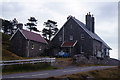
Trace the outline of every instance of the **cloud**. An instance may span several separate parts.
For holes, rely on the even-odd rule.
[[[14,1],[9,0],[2,2],[2,13],[4,18],[7,19],[12,20],[15,16],[19,22],[26,23],[28,18],[32,16],[36,17],[37,20],[38,18],[38,26],[37,26],[40,31],[44,26],[43,27],[43,23],[49,19],[56,21],[58,24],[58,28],[61,28],[64,23],[65,23],[67,19],[66,19],[68,15],[70,15],[74,16],[81,21],[85,23],[85,17],[86,13],[91,12],[91,14],[94,14],[95,20],[95,32],[99,34],[106,43],[112,47],[111,56],[117,58],[114,54],[118,54],[117,43],[118,45],[117,40],[118,36],[117,35],[117,27],[118,29],[117,20],[118,15],[117,8],[117,2],[86,2],[78,0],[34,0],[36,1],[30,0],[21,0],[17,1],[13,0]],[[1,18],[1,14],[0,16]]]

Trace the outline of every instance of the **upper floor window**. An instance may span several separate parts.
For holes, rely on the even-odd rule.
[[[59,41],[62,41],[62,35],[59,36]]]
[[[81,34],[81,38],[83,41],[85,37],[84,34]]]
[[[73,40],[73,35],[70,35],[70,40]]]
[[[32,42],[32,49],[34,49],[34,44]]]

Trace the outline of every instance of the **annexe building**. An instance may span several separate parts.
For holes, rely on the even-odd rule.
[[[109,50],[111,50],[111,48],[98,36],[95,32],[94,21],[94,17],[89,13],[91,12],[87,13],[86,18],[86,24],[83,23],[74,17],[72,16],[67,17],[67,21],[65,23],[61,28],[56,34],[53,38],[50,43],[50,47],[51,51],[50,55],[54,55],[53,56],[57,53],[61,51],[67,52],[68,53],[72,56],[76,54],[82,54],[88,56],[93,56],[105,58],[103,57],[109,57]]]
[[[44,53],[44,52],[46,48],[48,43],[47,42],[42,36],[41,38],[41,35],[36,33],[25,30],[21,28],[19,30],[19,27],[15,33],[14,33],[10,39],[11,43],[11,51],[18,55],[18,56],[25,57],[35,57],[39,56]]]

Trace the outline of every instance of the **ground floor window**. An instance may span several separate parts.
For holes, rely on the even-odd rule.
[[[41,47],[40,45],[39,50],[42,50],[42,46]]]
[[[106,49],[106,56],[109,56],[109,51],[110,50]]]
[[[80,52],[83,53],[84,53],[84,49],[82,45],[80,48]]]
[[[34,49],[34,44],[32,42],[32,49]]]

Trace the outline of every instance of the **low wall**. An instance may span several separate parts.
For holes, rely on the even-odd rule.
[[[108,57],[107,59],[107,57],[102,59],[94,57],[95,56],[90,56],[87,58],[83,55],[79,54],[74,56],[73,57],[73,64],[80,65],[88,64],[92,65],[90,64],[101,65],[105,65],[118,66],[119,65],[120,67],[120,61],[116,59],[110,58]]]

